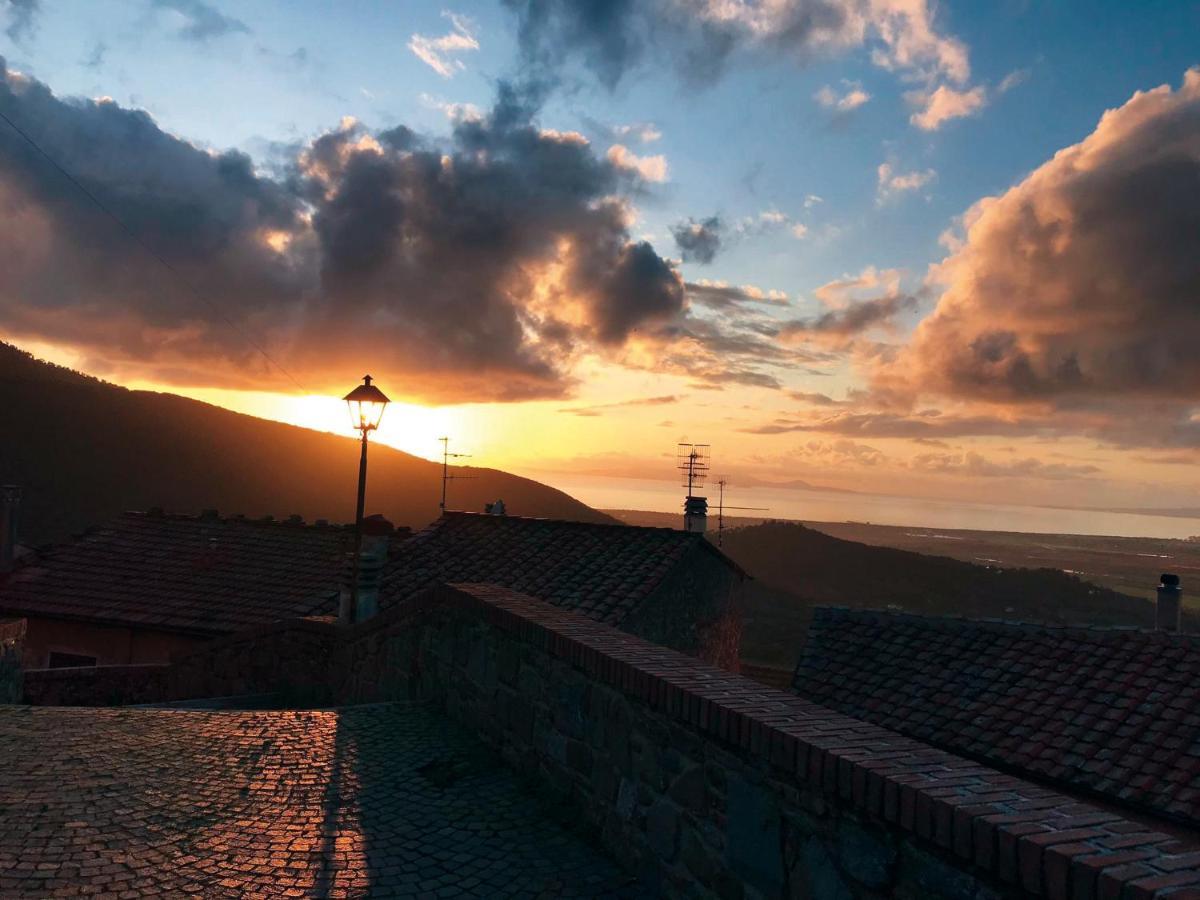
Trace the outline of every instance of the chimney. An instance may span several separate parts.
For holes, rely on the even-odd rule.
[[[21,487],[13,485],[0,486],[0,572],[6,572],[12,569],[15,560],[18,532],[18,525],[21,494]]]
[[[360,622],[374,617],[378,610],[378,601],[382,571],[387,561],[390,539],[395,529],[391,522],[381,515],[375,514],[363,518],[361,533],[361,547],[359,561],[357,607],[351,612],[349,587],[343,589],[340,599],[339,619],[344,622],[354,621]]]
[[[1160,576],[1160,583],[1157,588],[1156,621],[1156,630],[1179,632],[1181,627],[1182,593],[1179,576],[1169,573],[1165,573]]]
[[[706,529],[708,505],[706,497],[689,496],[685,499],[684,512],[684,530],[688,532],[704,533]]]

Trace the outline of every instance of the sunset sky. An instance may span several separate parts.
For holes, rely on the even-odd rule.
[[[614,3],[516,0],[423,4],[171,0],[0,0],[0,111],[78,182],[74,184],[0,120],[0,337],[41,356],[129,386],[181,393],[237,410],[327,430],[348,430],[340,397],[368,371],[393,399],[380,439],[432,459],[444,433],[474,461],[550,481],[567,474],[671,479],[677,440],[711,443],[716,467],[742,485],[791,481],[908,496],[1082,506],[1200,506],[1200,3],[1010,0],[640,0]]]

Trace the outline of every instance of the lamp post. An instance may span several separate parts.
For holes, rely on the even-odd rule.
[[[371,375],[364,375],[362,383],[344,397],[350,412],[353,427],[361,433],[361,450],[358,482],[355,527],[355,543],[349,617],[353,622],[357,615],[360,565],[367,465],[367,450],[369,433],[377,429],[389,399],[373,384]]]

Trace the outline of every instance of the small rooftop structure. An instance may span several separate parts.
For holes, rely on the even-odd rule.
[[[1200,636],[1121,628],[1068,627],[818,607],[793,681],[797,693],[825,706],[943,748],[1196,828],[1200,826]]]

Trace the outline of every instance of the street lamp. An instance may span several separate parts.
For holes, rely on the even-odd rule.
[[[353,428],[361,433],[361,446],[355,526],[355,545],[349,619],[353,622],[357,614],[360,564],[366,481],[368,434],[379,426],[385,408],[389,400],[372,382],[371,375],[364,375],[362,383],[344,397],[351,415]]]

